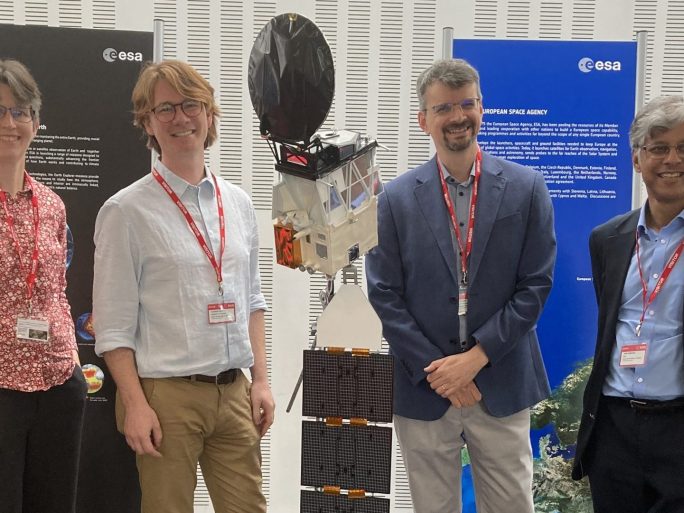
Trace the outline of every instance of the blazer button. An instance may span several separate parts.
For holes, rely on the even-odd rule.
[[[449,297],[449,302],[452,304],[457,304],[458,300],[457,297],[451,296],[453,297]]]
[[[590,412],[589,415],[589,417],[593,420],[595,420],[595,416],[594,414]]]

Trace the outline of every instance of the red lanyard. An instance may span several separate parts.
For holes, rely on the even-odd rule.
[[[32,180],[25,170],[24,175],[27,188],[31,191],[31,201],[33,213],[34,229],[34,246],[31,255],[29,268],[27,273],[24,263],[23,257],[19,241],[16,235],[13,216],[10,214],[7,202],[7,195],[5,191],[0,190],[0,200],[2,203],[5,214],[6,222],[17,253],[22,271],[26,273],[27,293],[27,298],[29,306],[29,314],[31,310],[31,305],[37,274],[39,255],[39,234],[40,222],[38,204],[38,200],[33,188]]]
[[[195,236],[200,246],[208,258],[216,274],[219,295],[223,296],[222,262],[222,258],[225,247],[225,218],[220,189],[218,185],[216,177],[212,174],[213,181],[215,186],[217,200],[220,235],[220,248],[218,261],[207,244],[203,236],[189,212],[180,199],[170,186],[154,167],[152,171],[153,176],[166,192],[179,209],[185,218],[189,227]]]
[[[472,242],[474,227],[476,202],[477,203],[479,179],[481,174],[481,164],[482,156],[480,148],[478,146],[475,163],[475,175],[471,194],[468,226],[466,236],[466,244],[464,249],[461,239],[461,234],[457,220],[454,206],[449,193],[447,184],[445,180],[439,158],[437,158],[437,166],[442,187],[443,197],[450,216],[451,222],[455,232],[458,246],[460,251],[462,284],[467,285],[467,272],[468,259],[472,249]]]
[[[636,235],[636,252],[638,269],[642,287],[642,303],[643,307],[641,317],[636,329],[637,338],[640,334],[641,328],[645,320],[645,315],[646,311],[650,305],[655,299],[661,290],[668,278],[672,270],[678,261],[684,249],[684,241],[681,241],[677,248],[666,264],[651,294],[647,297],[647,285],[644,279],[640,261],[639,246],[639,233],[637,230]]]

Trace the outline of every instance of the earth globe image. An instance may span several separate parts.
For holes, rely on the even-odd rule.
[[[67,243],[66,264],[66,268],[69,269],[73,257],[74,251],[74,240],[73,235],[69,226],[67,225],[66,237]]]
[[[93,326],[92,317],[92,313],[88,312],[79,316],[76,322],[76,332],[80,339],[81,339],[85,342],[95,342],[95,334]]]
[[[89,394],[93,394],[97,392],[102,388],[104,381],[104,373],[101,368],[95,365],[91,364],[86,364],[82,366],[82,371],[86,380],[87,386],[88,387],[87,392]]]

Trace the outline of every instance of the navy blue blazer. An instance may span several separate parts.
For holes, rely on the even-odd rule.
[[[469,270],[469,306],[467,316],[470,348],[477,339],[491,362],[478,373],[475,380],[489,414],[500,417],[515,413],[547,397],[550,391],[535,328],[551,286],[556,253],[553,211],[548,191],[541,174],[529,168],[483,153],[482,168]],[[459,340],[457,258],[452,245],[449,216],[443,199],[435,157],[430,161],[400,176],[386,185],[378,201],[378,246],[367,255],[366,264],[369,298],[383,323],[383,333],[395,358],[395,414],[422,420],[436,420],[445,413],[451,403],[429,388],[423,369],[432,361],[461,351]]]

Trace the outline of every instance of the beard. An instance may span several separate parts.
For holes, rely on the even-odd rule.
[[[462,123],[454,123],[444,127],[443,132],[444,144],[447,149],[453,152],[461,152],[467,150],[476,141],[473,124],[469,121]],[[454,140],[451,137],[450,130],[461,130],[465,129],[463,138],[462,136]]]

